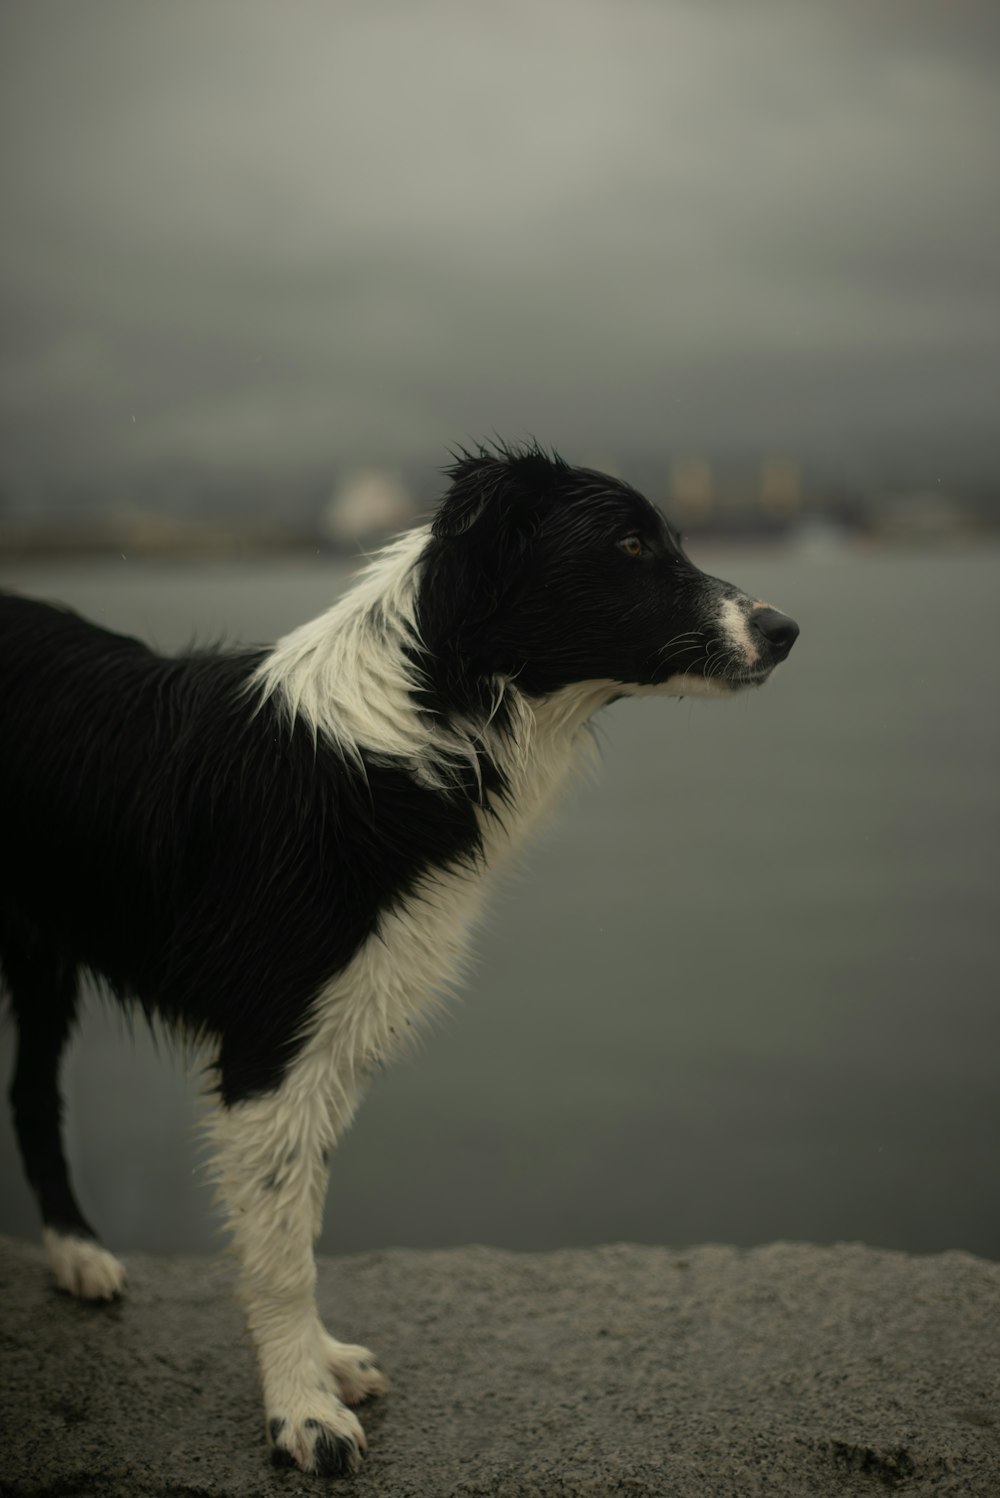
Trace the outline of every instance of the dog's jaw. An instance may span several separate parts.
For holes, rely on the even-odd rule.
[[[768,669],[756,674],[745,674],[738,676],[721,676],[708,677],[690,673],[681,673],[671,677],[660,686],[649,689],[651,695],[665,696],[678,698],[727,699],[749,687],[759,687],[769,679],[772,670]]]

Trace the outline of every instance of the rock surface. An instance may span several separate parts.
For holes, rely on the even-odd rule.
[[[751,1250],[709,1246],[682,1251],[632,1245],[525,1255],[478,1247],[434,1252],[395,1250],[319,1262],[319,1301],[325,1320],[338,1336],[371,1344],[394,1382],[387,1397],[361,1410],[371,1451],[362,1473],[340,1485],[357,1498],[601,1498],[612,1493],[638,1498],[869,1498],[875,1494],[1000,1496],[1000,1266],[958,1252],[923,1258],[858,1246],[824,1248],[780,1243]],[[2,1494],[179,1498],[268,1498],[336,1490],[338,1485],[269,1467],[251,1351],[232,1292],[232,1266],[225,1260],[130,1256],[128,1299],[107,1307],[84,1306],[51,1288],[40,1248],[0,1238]]]

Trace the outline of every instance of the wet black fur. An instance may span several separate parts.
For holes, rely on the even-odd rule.
[[[245,691],[261,652],[162,658],[138,642],[97,628],[66,611],[7,595],[0,598],[0,700],[7,723],[0,735],[0,811],[4,827],[4,856],[0,866],[0,953],[17,1015],[43,1002],[59,971],[64,992],[75,967],[97,974],[115,993],[193,1033],[219,1037],[219,1092],[228,1104],[275,1086],[291,1058],[308,1005],[328,979],[342,969],[390,908],[430,865],[447,865],[471,852],[479,836],[471,798],[441,795],[415,782],[402,766],[364,753],[362,769],[285,715],[275,699],[260,706]],[[29,973],[36,993],[20,998]]]
[[[532,451],[526,453],[463,455],[450,471],[453,485],[435,520],[426,558],[436,584],[422,591],[418,619],[421,637],[429,646],[429,684],[435,710],[452,710],[456,702],[489,708],[491,679],[497,674],[512,677],[521,690],[539,697],[574,682],[599,679],[651,684],[689,667],[699,651],[691,644],[667,657],[660,653],[664,644],[719,598],[738,591],[703,574],[685,555],[679,537],[655,507],[628,484]],[[629,535],[638,536],[644,549],[638,559],[626,555],[618,544]]]
[[[359,763],[289,719],[276,698],[262,704],[246,690],[262,649],[165,656],[48,604],[0,594],[0,963],[20,1034],[11,1098],[20,1146],[47,1225],[90,1234],[72,1194],[60,1141],[58,1061],[74,1019],[80,975],[90,971],[116,996],[218,1045],[218,1090],[226,1105],[275,1088],[295,1054],[304,1020],[320,991],[427,871],[475,859],[480,844],[476,807],[486,799],[500,816],[508,789],[501,765],[481,750],[479,774],[452,772],[451,790],[431,790],[402,762],[362,750]],[[493,682],[500,673],[534,696],[583,679],[649,683],[701,667],[694,643],[663,651],[671,637],[695,629],[733,589],[697,571],[658,512],[629,486],[532,451],[465,454],[458,459],[422,559],[416,618],[419,636],[405,645],[419,679],[415,702],[428,723],[493,715],[493,728],[512,732]],[[386,624],[374,616],[371,649],[384,648]],[[637,556],[622,549],[632,535],[643,543]]]

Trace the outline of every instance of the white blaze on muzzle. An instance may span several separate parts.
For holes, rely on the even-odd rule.
[[[750,670],[759,664],[761,657],[760,649],[754,642],[748,617],[752,610],[769,606],[744,595],[734,598],[726,598],[719,609],[719,622],[721,633],[729,645],[741,654],[743,664]]]

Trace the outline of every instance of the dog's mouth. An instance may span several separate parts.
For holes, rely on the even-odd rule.
[[[742,670],[730,675],[719,678],[735,692],[745,688],[761,686],[769,679],[774,669],[773,664],[756,669]]]
[[[773,666],[757,668],[733,668],[712,672],[690,671],[673,671],[665,675],[647,689],[658,694],[684,698],[728,698],[744,690],[763,685],[772,674]]]

